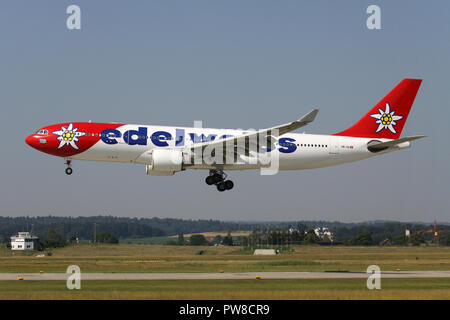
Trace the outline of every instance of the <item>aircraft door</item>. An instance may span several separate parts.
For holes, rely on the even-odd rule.
[[[331,136],[330,138],[329,149],[329,153],[332,154],[339,154],[339,137],[337,136]]]

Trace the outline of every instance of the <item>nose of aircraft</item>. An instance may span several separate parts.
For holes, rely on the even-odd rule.
[[[29,135],[31,136],[28,136],[25,140],[26,143],[30,146],[34,148],[38,147],[37,146],[38,140],[34,135]]]

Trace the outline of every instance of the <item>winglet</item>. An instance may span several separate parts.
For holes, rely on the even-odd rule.
[[[282,135],[288,132],[295,130],[308,124],[313,121],[318,113],[319,109],[312,109],[312,110],[299,119],[290,123],[275,127],[268,129],[270,130],[277,129],[278,131],[278,135]]]
[[[308,113],[298,120],[296,121],[299,122],[304,122],[308,123],[313,122],[319,111],[320,110],[316,108],[314,109],[313,109]]]

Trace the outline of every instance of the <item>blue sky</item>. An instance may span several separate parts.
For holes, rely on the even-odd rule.
[[[0,162],[0,214],[4,216],[39,215],[92,215],[105,214],[146,217],[209,218],[227,220],[325,220],[358,221],[384,219],[407,221],[450,221],[449,172],[450,148],[449,135],[450,5],[449,1],[354,1],[2,1],[0,5],[0,31],[2,43],[0,54],[0,92],[2,151]],[[232,128],[262,128],[294,120],[314,107],[321,109],[315,122],[303,129],[308,133],[330,134],[351,126],[400,81],[407,77],[424,79],[402,135],[426,134],[428,138],[415,142],[410,149],[350,164],[307,171],[282,172],[274,176],[260,176],[258,171],[230,172],[236,188],[231,192],[219,193],[204,183],[205,171],[188,171],[169,177],[146,176],[144,167],[139,165],[86,162],[74,162],[74,175],[66,177],[62,159],[42,154],[24,144],[25,137],[42,126],[65,121],[91,121],[191,126],[194,120],[202,120],[205,127]],[[81,7],[82,30],[68,30],[66,9],[72,3]],[[366,9],[369,4],[380,5],[382,30],[368,30]]]

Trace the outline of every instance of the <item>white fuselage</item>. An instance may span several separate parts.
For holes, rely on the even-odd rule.
[[[71,159],[82,160],[138,163],[147,164],[142,154],[158,148],[164,149],[182,147],[211,140],[216,141],[231,136],[239,136],[248,131],[225,129],[193,128],[185,127],[150,126],[139,125],[123,125],[116,129],[122,134],[106,139],[112,139],[117,143],[111,144],[105,143],[103,138],[87,150],[71,157]],[[367,149],[367,145],[374,138],[358,138],[341,136],[288,133],[277,137],[276,149],[271,152],[279,152],[279,170],[298,170],[325,167],[365,159],[375,155],[409,147],[409,142],[398,148],[392,148],[376,153],[371,152]],[[223,169],[230,170],[257,169],[260,165],[231,165],[225,164]],[[123,134],[130,130],[135,130],[137,135],[133,136],[133,142],[139,139],[140,143],[129,144]],[[215,169],[209,164],[196,164],[185,168],[190,169]],[[380,142],[390,141],[389,139],[375,139]],[[138,130],[145,132],[145,136],[137,134]]]

